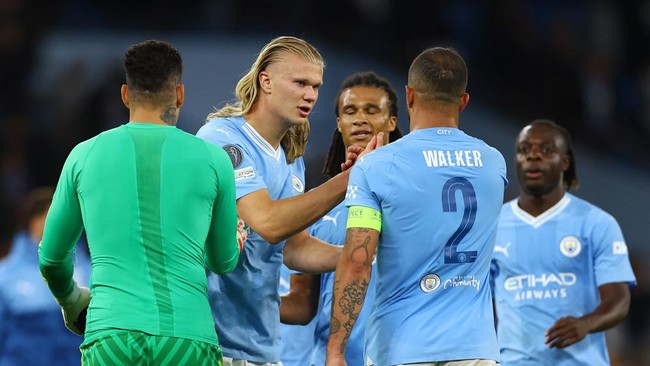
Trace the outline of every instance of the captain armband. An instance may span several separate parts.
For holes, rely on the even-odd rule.
[[[353,228],[366,228],[373,229],[381,233],[382,219],[382,215],[380,211],[373,208],[362,206],[350,206],[349,208],[346,229]]]

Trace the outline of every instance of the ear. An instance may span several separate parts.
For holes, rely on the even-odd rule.
[[[389,119],[387,132],[391,132],[394,131],[397,125],[397,117],[395,116],[391,116]],[[385,135],[388,137],[388,134]]]
[[[461,97],[460,99],[459,112],[462,112],[466,107],[469,101],[469,99],[470,97],[468,93],[464,93]]]
[[[568,154],[569,153],[565,153],[562,158],[562,171],[564,174],[568,170],[570,163],[570,158]]]
[[[123,84],[121,87],[121,98],[126,108],[129,109],[129,105],[128,88],[127,84]]]
[[[181,108],[183,106],[184,102],[184,85],[182,84],[180,84],[176,86],[176,100],[177,108]]]
[[[407,85],[405,86],[406,98],[407,108],[410,109],[413,107],[414,100],[415,96],[415,90],[409,86]]]
[[[266,94],[270,94],[271,92],[271,79],[270,74],[266,71],[262,71],[258,76],[258,80],[260,87],[261,90]]]
[[[338,117],[336,118],[337,128],[338,132],[341,132],[340,121],[340,117]]]

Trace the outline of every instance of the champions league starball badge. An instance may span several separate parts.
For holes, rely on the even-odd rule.
[[[234,169],[238,168],[242,163],[243,161],[243,152],[242,152],[240,147],[237,146],[232,144],[230,144],[223,146],[224,151],[225,150],[229,157],[232,163]]]

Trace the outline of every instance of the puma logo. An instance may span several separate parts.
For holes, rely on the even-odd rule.
[[[508,242],[504,247],[496,245],[494,246],[494,250],[495,254],[497,252],[503,253],[506,257],[509,257],[508,249],[511,245],[511,242]]]
[[[229,137],[229,132],[228,132],[225,130],[219,128],[215,130],[224,134],[228,137]]]
[[[337,218],[340,213],[340,211],[339,211],[332,217],[328,215],[326,215],[323,217],[323,221],[332,221],[335,226],[337,226]]]

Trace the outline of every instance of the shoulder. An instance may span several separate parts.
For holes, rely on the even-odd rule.
[[[198,131],[196,135],[201,138],[211,137],[228,139],[232,137],[231,134],[237,135],[241,134],[241,129],[245,122],[244,117],[216,117],[207,121]]]
[[[467,140],[474,144],[479,148],[480,148],[484,149],[486,153],[491,154],[502,159],[503,159],[503,156],[501,152],[497,149],[493,147],[483,140],[477,137],[468,134],[463,131],[464,132],[462,132]]]
[[[517,200],[516,198],[514,199],[506,202],[502,205],[500,213],[500,221],[503,221],[512,218],[514,215],[513,205],[517,205]]]
[[[381,161],[386,162],[388,158],[397,154],[405,147],[408,146],[407,140],[408,135],[396,141],[392,142],[373,151],[365,155],[360,159],[360,163],[362,162],[365,164],[374,164]]]
[[[95,146],[98,142],[107,140],[120,138],[125,137],[126,128],[125,124],[117,127],[104,131],[95,136],[83,141],[79,143],[72,149],[71,154],[80,152],[80,151],[84,152],[90,149]]]
[[[575,214],[585,218],[586,220],[590,221],[603,223],[606,222],[616,222],[616,219],[609,213],[603,209],[589,202],[570,193],[566,193],[567,197],[571,199],[569,206],[570,210]]]

